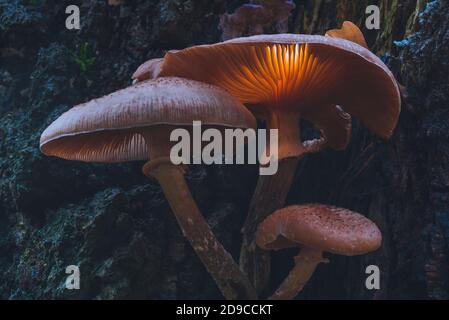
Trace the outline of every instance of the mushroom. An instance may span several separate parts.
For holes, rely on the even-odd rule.
[[[350,118],[344,111],[362,121],[372,132],[385,139],[390,137],[397,123],[400,110],[400,95],[394,76],[380,59],[364,47],[345,39],[313,35],[279,34],[275,35],[261,35],[239,38],[215,44],[195,46],[176,52],[170,52],[165,56],[161,71],[161,76],[179,76],[213,84],[224,88],[246,105],[259,119],[266,121],[268,129],[279,129],[279,169],[274,176],[260,176],[243,230],[243,243],[239,264],[249,276],[258,291],[263,290],[269,276],[268,257],[261,258],[254,244],[254,233],[258,223],[275,210],[283,206],[297,165],[297,160],[310,151],[318,151],[325,145],[338,149],[345,149],[350,133]],[[311,142],[301,143],[299,123],[300,118],[308,120],[321,129],[324,138]]]
[[[245,35],[251,34],[251,35],[264,33],[264,30],[269,30],[275,33],[286,32],[288,29],[288,22],[290,14],[296,7],[293,1],[289,0],[264,0],[260,1],[251,1],[252,3],[243,4],[239,7],[231,14],[226,13],[220,16],[219,29],[222,29],[222,39],[226,40]]]
[[[344,21],[342,27],[343,28],[328,30],[325,35],[325,36],[345,39],[351,41],[360,45],[368,49],[368,46],[362,32],[360,30],[356,25],[349,21]],[[404,101],[407,99],[407,91],[405,86],[401,84],[396,80],[401,97],[401,100]]]
[[[165,58],[154,58],[149,60],[148,60],[140,65],[133,74],[131,78],[134,84],[141,81],[152,79],[159,77],[164,59]],[[179,50],[170,50],[170,52],[176,52]]]
[[[363,34],[359,28],[353,23],[350,21],[344,21],[341,29],[336,29],[328,30],[325,35],[330,37],[337,38],[345,39],[353,42],[358,44],[367,49],[368,49],[368,46],[365,39]]]
[[[146,81],[74,107],[55,120],[43,133],[40,140],[40,148],[44,154],[70,160],[76,160],[88,162],[116,162],[151,159],[143,166],[143,174],[157,179],[183,232],[215,281],[226,299],[244,298],[256,298],[254,290],[231,256],[214,236],[209,226],[200,212],[189,190],[184,177],[185,166],[173,164],[170,159],[170,148],[176,143],[169,140],[172,130],[180,127],[188,129],[192,128],[192,119],[199,120],[210,127],[221,128],[255,128],[256,121],[250,112],[233,97],[220,88],[190,80],[178,78],[160,78]]]
[[[380,247],[382,238],[379,229],[372,221],[360,214],[347,209],[318,204],[307,204],[303,205],[295,205],[278,210],[265,219],[258,227],[256,235],[256,243],[265,250],[278,250],[291,247],[301,247],[300,252],[295,258],[295,266],[270,299],[292,299],[300,292],[312,275],[317,265],[328,260],[322,257],[322,252],[329,252],[335,254],[348,256],[361,255],[376,250]]]
[[[163,58],[155,58],[147,61],[140,65],[137,69],[133,74],[132,77],[133,83],[136,83],[141,81],[155,78],[159,76],[161,69],[162,64],[163,62]]]

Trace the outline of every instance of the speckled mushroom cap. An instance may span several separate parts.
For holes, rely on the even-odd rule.
[[[317,109],[324,113],[329,106],[341,105],[345,111],[361,120],[371,131],[384,138],[390,137],[396,125],[400,111],[400,94],[393,75],[382,61],[367,49],[353,42],[343,39],[313,35],[280,34],[276,35],[260,35],[234,39],[217,44],[195,46],[176,52],[170,52],[165,56],[160,76],[179,76],[213,84],[224,88],[241,101],[249,106],[256,116],[262,118],[277,109],[300,113],[301,117],[306,118]]]
[[[136,160],[147,160],[149,156],[146,142],[141,134],[143,130],[157,126],[192,126],[192,120],[202,121],[204,125],[220,127],[241,128],[255,128],[257,124],[255,118],[240,102],[223,90],[217,87],[191,80],[169,77],[145,81],[83,104],[74,107],[60,116],[41,134],[40,147],[44,154],[71,160],[77,160],[89,162],[118,162]],[[153,139],[161,139],[156,135]]]
[[[277,250],[290,247],[299,246],[303,246],[337,254],[349,256],[363,254],[373,251],[379,248],[381,244],[381,233],[375,224],[370,220],[356,212],[350,210],[326,205],[316,204],[308,204],[304,205],[295,205],[278,210],[263,221],[259,226],[256,235],[256,242],[261,248],[269,250]]]

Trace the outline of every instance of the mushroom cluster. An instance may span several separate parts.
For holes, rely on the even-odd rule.
[[[294,244],[302,248],[295,268],[273,298],[292,298],[301,288],[321,258],[321,250],[350,255],[376,250],[380,243],[380,231],[356,213],[328,207],[314,206],[289,208],[268,216],[283,206],[299,160],[307,154],[320,151],[326,146],[340,151],[346,148],[350,140],[352,116],[356,117],[374,133],[383,138],[389,138],[395,128],[400,111],[400,94],[393,75],[379,58],[368,50],[363,34],[354,24],[346,21],[341,29],[327,31],[326,36],[285,34],[254,36],[234,39],[210,45],[202,45],[170,51],[162,58],[149,60],[140,66],[132,76],[133,85],[108,95],[74,107],[62,115],[43,132],[40,143],[41,151],[47,155],[88,162],[114,162],[146,160],[143,170],[144,174],[158,181],[184,234],[211,275],[226,299],[244,298],[255,299],[264,288],[269,277],[268,260],[259,258],[268,251],[257,250],[256,242],[262,249],[277,249]],[[257,128],[257,120],[265,122],[267,129],[278,129],[278,172],[272,176],[260,176],[243,230],[243,241],[239,266],[216,238],[195,204],[184,178],[186,167],[172,163],[169,156],[173,144],[169,135],[175,127],[191,130],[193,121],[200,121],[209,127],[226,128]],[[321,138],[301,141],[300,119],[308,121],[321,132]]]

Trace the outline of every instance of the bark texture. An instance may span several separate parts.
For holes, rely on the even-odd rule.
[[[70,106],[126,86],[135,68],[147,59],[162,56],[165,50],[218,41],[222,35],[219,27],[220,15],[231,14],[246,1],[204,0],[181,0],[123,1],[111,6],[107,1],[0,0],[0,298],[83,298],[87,299],[150,298],[182,298],[199,299],[220,297],[219,291],[181,233],[160,188],[141,174],[142,162],[117,165],[92,165],[45,157],[38,151],[38,139],[43,129]],[[367,4],[379,4],[381,11],[381,30],[364,30],[371,49],[381,55],[408,91],[399,124],[393,138],[387,142],[378,140],[355,121],[352,142],[345,152],[324,151],[301,160],[286,203],[318,202],[343,206],[365,214],[380,226],[385,241],[378,252],[361,257],[327,256],[332,262],[320,266],[299,296],[306,299],[327,298],[448,298],[449,184],[449,83],[448,79],[449,5],[447,0],[372,0],[298,0],[287,25],[290,32],[317,33],[339,26],[344,19],[363,25]],[[240,233],[259,171],[255,166],[193,166],[187,178],[194,197],[219,240],[238,258],[241,240]],[[286,250],[275,254],[272,260],[271,293],[292,268],[294,252]],[[81,31],[70,31],[65,28],[65,7],[70,4],[79,4],[81,11]],[[65,290],[65,267],[73,264],[81,266],[81,290]],[[381,289],[376,291],[365,290],[365,269],[370,263],[381,268]],[[316,133],[304,123],[302,135],[304,139],[311,139]]]

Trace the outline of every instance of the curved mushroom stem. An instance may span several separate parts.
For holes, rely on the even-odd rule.
[[[225,298],[228,299],[256,299],[257,297],[254,289],[247,278],[242,272],[231,256],[219,242],[214,235],[198,208],[190,192],[184,177],[185,171],[182,166],[172,164],[169,158],[159,158],[147,163],[143,169],[145,175],[152,177],[158,180],[183,233],[188,240],[214,280]]]
[[[278,300],[290,300],[297,296],[297,295],[303,288],[314,272],[319,263],[326,263],[329,261],[323,258],[320,250],[313,249],[304,247],[295,258],[295,265],[276,291],[269,299]]]
[[[299,114],[273,113],[267,122],[267,129],[278,128],[279,148],[279,157],[278,170],[275,175],[267,176],[260,176],[250,203],[248,214],[242,230],[242,245],[240,255],[240,266],[252,283],[259,294],[263,292],[267,286],[270,275],[270,252],[260,249],[256,245],[254,236],[258,226],[268,215],[284,206],[290,187],[293,182],[294,176],[299,160],[306,154],[320,151],[326,144],[326,139],[322,138],[301,143],[300,135]]]

